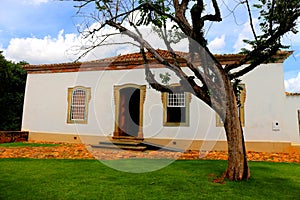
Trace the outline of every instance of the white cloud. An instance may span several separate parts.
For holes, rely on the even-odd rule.
[[[42,3],[46,3],[50,0],[23,0],[23,3],[28,4],[34,5],[38,5]]]
[[[43,38],[30,37],[24,38],[15,38],[11,39],[7,48],[3,49],[6,59],[18,62],[23,60],[31,64],[61,63],[74,61],[82,55],[85,48],[99,43],[104,37],[100,36],[111,33],[111,29],[103,29],[102,32],[97,34],[97,37],[88,37],[86,38],[81,35],[73,34],[64,34],[64,30],[61,30],[56,37],[46,36]],[[129,53],[138,51],[139,49],[125,42],[131,41],[133,40],[125,36],[116,35],[111,37],[100,46],[94,49],[81,59],[82,61],[91,60],[95,60],[121,54]],[[161,42],[157,38],[153,38],[154,33],[145,36],[159,45],[154,48],[161,48]],[[114,45],[113,43],[118,43]]]
[[[58,33],[57,38],[53,38],[49,36],[45,36],[45,37],[41,39],[33,37],[29,38],[15,38],[11,39],[9,44],[5,52],[5,56],[9,59],[15,61],[19,61],[23,60],[29,62],[30,64],[53,63],[63,62],[70,61],[76,59],[76,55],[67,55],[67,50],[73,46],[79,43],[75,34],[62,34],[65,32],[62,30]]]
[[[43,38],[32,37],[22,38],[14,38],[10,40],[8,47],[4,50],[4,54],[7,59],[18,62],[23,60],[32,64],[60,63],[71,62],[77,59],[82,55],[84,48],[97,44],[105,37],[101,37],[101,36],[112,33],[112,29],[108,28],[102,30],[102,32],[97,34],[97,37],[89,37],[85,38],[81,35],[73,34],[64,34],[63,29],[58,33],[56,37],[46,36]],[[133,42],[133,40],[126,36],[115,35],[103,43],[103,45],[96,48],[81,59],[82,61],[93,60],[139,51],[138,47],[132,45],[127,42]],[[154,30],[152,32],[150,28],[143,27],[140,31],[151,45],[155,48],[166,49],[163,41]],[[216,50],[222,49],[225,45],[225,34],[214,39],[210,44]],[[175,51],[187,51],[188,47],[186,38],[178,43],[172,45]],[[98,27],[94,23],[93,28]],[[117,43],[114,46],[113,43]]]
[[[298,74],[296,78],[291,78],[287,80],[284,81],[286,91],[291,92],[300,92],[300,72],[298,72]]]
[[[299,47],[300,39],[300,32],[299,32],[295,34],[291,32],[288,33],[284,35],[282,40],[283,44],[290,46],[291,49],[297,48],[298,45]],[[300,27],[298,27],[298,30],[300,30]]]
[[[210,42],[209,41],[208,47],[212,52],[216,53],[222,51],[226,44],[225,41],[225,35],[224,33],[221,37],[217,37]]]
[[[245,48],[249,49],[250,47],[251,46],[243,42],[243,40],[248,39],[252,39],[253,37],[252,29],[251,28],[249,20],[248,22],[244,23],[243,28],[240,32],[236,41],[234,45],[234,48],[236,52],[239,52],[241,48]],[[258,23],[258,21],[255,17],[253,20],[253,25],[255,28]]]

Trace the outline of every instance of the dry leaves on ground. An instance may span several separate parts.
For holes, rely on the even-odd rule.
[[[219,151],[209,152],[189,151],[182,153],[178,152],[162,151],[133,151],[118,149],[93,149],[89,146],[85,146],[84,144],[78,144],[60,143],[56,146],[24,147],[0,147],[0,158],[32,158],[39,159],[44,158],[67,159],[98,159],[105,160],[133,158],[151,158],[156,159],[165,158],[170,159],[193,160],[198,159],[221,160],[227,160],[227,152],[223,152]],[[253,152],[248,152],[248,159],[252,161],[259,161],[282,162],[291,162],[300,163],[300,154],[292,153],[275,153]]]

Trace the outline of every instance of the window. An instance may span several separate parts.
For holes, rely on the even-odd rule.
[[[244,106],[246,98],[246,89],[245,84],[239,84],[240,89],[241,87],[240,93],[238,97],[239,104],[238,109],[240,120],[243,127],[245,126],[245,117]],[[218,114],[216,114],[216,126],[219,127],[224,126],[224,125]]]
[[[168,93],[167,102],[167,107],[181,107],[185,108],[185,93]]]
[[[164,126],[189,126],[189,105],[191,97],[190,93],[176,92],[178,93],[162,93],[163,106],[164,110],[163,117],[163,122]]]
[[[90,90],[92,89],[88,88],[79,86],[72,88],[68,88],[68,114],[67,123],[78,123],[85,124],[87,123],[88,113],[88,105],[90,98]]]

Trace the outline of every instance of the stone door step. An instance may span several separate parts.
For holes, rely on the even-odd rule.
[[[132,150],[139,151],[143,151],[147,149],[147,146],[138,146],[122,145],[115,145],[111,143],[112,144],[105,144],[91,145],[93,149],[94,148],[99,148],[114,149]]]

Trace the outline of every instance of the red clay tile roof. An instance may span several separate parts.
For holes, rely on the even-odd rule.
[[[103,59],[85,62],[62,63],[56,64],[29,65],[27,65],[23,68],[29,72],[27,73],[54,73],[67,72],[86,71],[109,70],[116,70],[138,68],[143,68],[144,62],[141,53],[137,52],[139,53],[134,53],[112,57]],[[245,57],[245,55],[237,54],[224,54],[222,55],[215,55],[216,59],[223,65],[230,64],[240,60]],[[281,51],[276,55],[277,60],[274,62],[280,63],[282,62],[293,53],[290,51]],[[163,67],[154,57],[150,52],[146,52],[146,56],[151,64],[151,67]],[[178,56],[178,61],[183,68],[186,63],[184,57],[188,57],[188,54],[184,52],[175,52]],[[163,58],[168,60],[172,62],[172,56],[169,51],[163,50],[158,49],[157,51]]]
[[[300,93],[295,93],[285,92],[286,96],[300,96]]]

